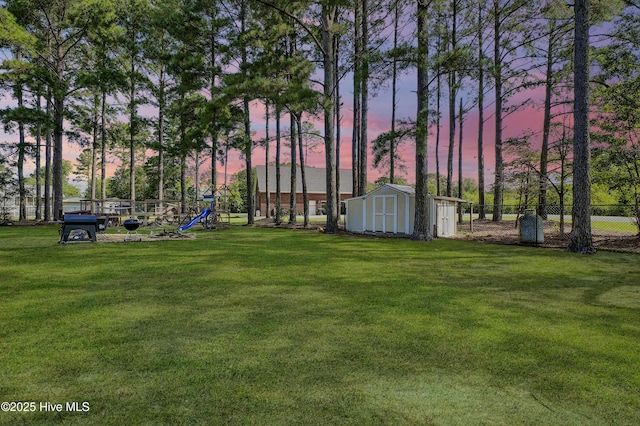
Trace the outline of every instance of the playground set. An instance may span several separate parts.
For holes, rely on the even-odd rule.
[[[108,227],[117,227],[122,225],[127,232],[123,241],[142,241],[142,237],[138,233],[139,226],[163,227],[167,225],[177,226],[176,232],[164,230],[159,234],[154,234],[151,230],[150,235],[161,236],[183,236],[184,232],[201,223],[205,230],[220,229],[230,226],[230,214],[225,190],[224,195],[205,195],[202,199],[185,209],[185,213],[181,213],[182,205],[179,201],[149,200],[137,203],[132,210],[130,201],[124,200],[83,200],[84,204],[80,211],[65,213],[63,222],[59,231],[60,235],[59,243],[64,244],[71,241],[76,242],[85,241],[94,242],[98,240],[97,235],[104,233]],[[99,215],[93,214],[93,211],[100,211]]]
[[[183,232],[191,228],[197,224],[202,223],[205,229],[213,229],[217,223],[222,223],[221,214],[217,212],[217,208],[215,198],[214,196],[204,196],[204,201],[209,201],[209,206],[204,208],[201,212],[192,217],[190,220],[188,215],[183,219],[183,223],[178,227],[178,232]],[[228,220],[226,223],[229,223],[229,214],[226,212]],[[197,206],[195,209],[197,213]]]

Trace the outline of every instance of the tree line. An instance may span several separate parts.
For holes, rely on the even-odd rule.
[[[247,188],[251,187],[255,145],[265,147],[265,164],[276,163],[276,213],[282,209],[279,168],[283,151],[288,150],[288,161],[304,170],[304,116],[322,119],[327,191],[327,233],[338,230],[340,152],[344,115],[352,115],[351,153],[354,197],[367,191],[367,172],[372,166],[384,168],[391,184],[397,180],[403,164],[402,145],[413,145],[417,210],[414,239],[430,239],[426,205],[429,189],[428,146],[436,147],[435,174],[437,195],[462,194],[463,134],[477,134],[477,193],[481,219],[486,215],[485,150],[492,147],[495,163],[491,213],[493,220],[500,220],[509,173],[528,169],[542,214],[552,189],[562,198],[571,187],[575,214],[571,250],[592,253],[588,211],[592,181],[619,191],[626,202],[640,203],[640,165],[637,161],[639,6],[636,0],[583,0],[570,4],[556,0],[330,0],[291,2],[276,0],[50,0],[11,0],[0,2],[0,47],[3,53],[0,87],[12,103],[0,112],[5,128],[17,135],[17,142],[7,145],[16,167],[23,216],[24,164],[30,156],[36,163],[37,192],[44,180],[44,220],[62,218],[64,138],[84,146],[83,160],[92,199],[107,198],[106,163],[119,159],[121,190],[133,202],[143,196],[163,200],[167,195],[188,198],[187,167],[209,161],[212,189],[218,187],[216,170],[232,149],[240,150],[245,162]],[[389,86],[391,92],[389,130],[371,141],[368,134],[369,99]],[[409,73],[415,74],[417,110],[414,117],[397,117],[398,80]],[[543,109],[543,122],[530,124],[530,131],[515,137],[503,136],[521,111],[528,108]],[[250,103],[261,102],[266,113],[265,137],[257,141],[253,134]],[[473,110],[479,118],[476,129],[466,129],[465,120]],[[246,202],[251,224],[256,203],[250,190]],[[491,141],[485,140],[487,123],[496,128]],[[348,79],[353,93],[341,93]],[[545,93],[540,102],[530,93]],[[352,109],[342,107],[348,95]],[[135,185],[146,176],[147,186]]]

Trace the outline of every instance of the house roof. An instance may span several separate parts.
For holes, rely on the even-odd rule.
[[[305,169],[307,188],[307,193],[326,193],[326,169],[306,166]],[[340,194],[351,194],[353,186],[352,179],[352,170],[340,170]],[[291,167],[288,165],[280,167],[281,182],[281,192],[288,193],[290,189],[291,173]],[[266,180],[267,166],[256,166],[257,182],[257,191],[262,192],[266,192],[265,183]],[[269,182],[269,192],[276,192],[276,169],[274,165],[268,166]],[[302,183],[300,167],[298,165],[296,173],[296,193],[302,193]]]

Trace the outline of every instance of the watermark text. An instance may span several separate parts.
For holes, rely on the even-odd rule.
[[[0,403],[0,410],[3,412],[86,412],[90,411],[90,403],[87,401],[70,401],[59,403],[61,402],[39,401],[7,401]]]

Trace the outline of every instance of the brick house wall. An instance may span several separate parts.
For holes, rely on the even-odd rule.
[[[266,174],[267,167],[263,166],[256,166],[256,173],[257,177],[255,197],[256,215],[266,216],[266,208],[267,192],[269,193],[270,207],[270,216],[274,215],[275,209],[276,189],[275,166],[269,166],[269,192],[265,186]],[[323,214],[322,208],[326,200],[326,169],[320,168],[306,167],[308,201],[310,206],[310,215]],[[284,165],[281,169],[281,208],[288,213],[290,204],[290,168]],[[340,170],[340,199],[344,201],[352,196],[352,179],[351,170]],[[304,207],[300,168],[297,172],[296,199],[296,214],[303,215]],[[341,209],[344,214],[344,204]]]

